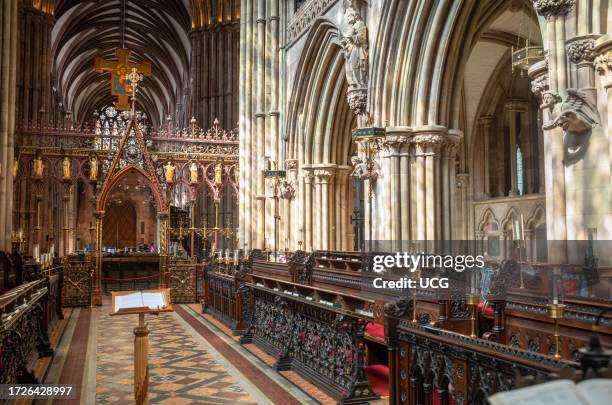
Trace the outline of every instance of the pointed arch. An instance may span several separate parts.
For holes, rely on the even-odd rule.
[[[144,141],[144,136],[134,117],[132,117],[129,122],[122,139],[111,164],[99,195],[96,202],[96,210],[103,211],[110,193],[116,184],[124,177],[131,172],[135,172],[143,176],[153,195],[155,200],[158,212],[165,211],[166,207],[166,202],[161,192],[161,188],[154,165],[152,161],[145,142]],[[142,153],[142,157],[141,166],[133,163],[128,165],[124,168],[120,168],[120,161],[126,148],[128,138],[134,136],[138,147]]]

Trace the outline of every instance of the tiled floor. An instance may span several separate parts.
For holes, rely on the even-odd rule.
[[[257,402],[247,391],[245,387],[220,364],[217,357],[206,350],[179,324],[175,314],[164,313],[158,316],[147,316],[150,334],[149,369],[149,399],[151,403],[168,404],[191,404],[202,403],[204,397],[209,404],[252,404]],[[96,404],[133,404],[133,329],[137,322],[137,316],[131,315],[110,317],[108,306],[94,310],[98,312],[98,330],[96,364]]]
[[[150,330],[149,361],[149,403],[178,405],[205,404],[281,404],[285,405],[314,404],[313,400],[280,375],[274,372],[235,341],[227,337],[215,327],[205,322],[197,313],[186,306],[176,305],[175,312],[147,316],[146,321]],[[48,384],[73,384],[79,398],[67,400],[42,401],[47,405],[54,404],[134,404],[133,383],[134,339],[133,330],[138,321],[137,315],[110,316],[110,302],[100,307],[75,309],[67,322],[64,334],[45,380]]]

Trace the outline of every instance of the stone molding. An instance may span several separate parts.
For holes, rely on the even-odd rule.
[[[528,102],[523,100],[513,99],[507,101],[504,106],[505,110],[508,111],[523,112],[527,112],[528,110]]]
[[[533,5],[538,14],[547,18],[559,16],[564,16],[568,14],[572,9],[575,4],[576,0],[533,0]]]
[[[315,19],[326,12],[328,8],[329,8],[339,0],[308,0],[302,5],[289,21],[287,30],[290,42],[298,37],[311,26]]]

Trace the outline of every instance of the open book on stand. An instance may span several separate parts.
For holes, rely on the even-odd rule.
[[[168,289],[160,289],[158,290],[128,291],[126,292],[112,292],[112,315],[129,313],[152,312],[165,312],[173,310],[170,302]]]

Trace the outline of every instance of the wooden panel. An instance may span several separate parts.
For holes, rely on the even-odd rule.
[[[110,204],[106,211],[103,221],[103,246],[112,246],[120,249],[127,246],[132,247],[137,246],[136,211],[132,203],[125,201],[121,204]]]

